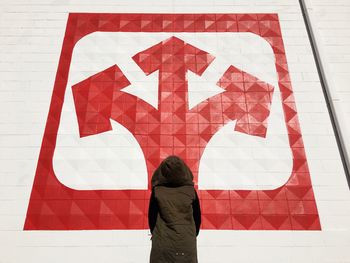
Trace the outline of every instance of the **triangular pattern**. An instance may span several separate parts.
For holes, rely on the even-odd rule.
[[[69,16],[44,135],[24,228],[28,230],[41,229],[63,230],[84,229],[147,229],[147,212],[150,190],[119,190],[77,191],[61,184],[54,174],[52,162],[73,49],[75,45],[82,37],[97,31],[112,32],[169,32],[175,34],[179,32],[197,33],[202,32],[251,32],[265,39],[271,46],[274,53],[280,92],[293,160],[293,167],[290,178],[286,184],[274,190],[198,190],[202,209],[202,227],[208,229],[267,230],[320,230],[321,228],[303,144],[278,16],[274,14],[90,14],[78,13]],[[135,137],[144,151],[149,177],[163,158],[170,154],[177,154],[185,160],[192,170],[197,183],[199,160],[206,144],[219,128],[230,120],[237,120],[235,130],[256,136],[265,137],[272,94],[276,88],[233,66],[229,66],[217,83],[225,91],[203,101],[189,110],[187,104],[187,85],[183,75],[187,68],[200,76],[213,60],[215,55],[199,49],[177,38],[173,37],[135,55],[134,60],[147,75],[160,69],[162,88],[159,98],[161,106],[158,110],[144,101],[120,90],[130,84],[120,68],[115,65],[75,85],[73,91],[78,123],[81,136],[91,136],[111,129],[110,119],[122,123]],[[164,66],[164,61],[168,62],[169,66]]]

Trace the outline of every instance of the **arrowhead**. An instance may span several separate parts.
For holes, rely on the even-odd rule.
[[[234,113],[236,114],[235,118],[237,119],[235,130],[241,132],[256,136],[265,137],[267,130],[267,119],[270,113],[270,108],[272,100],[273,90],[273,86],[256,78],[248,73],[240,70],[233,66],[230,66],[216,84],[226,90],[222,95],[222,101],[233,103]]]
[[[187,71],[189,70],[198,75],[201,75],[211,63],[214,59],[214,56],[189,44],[178,38],[173,36],[147,49],[136,54],[132,58],[139,67],[148,75],[159,69],[158,100],[158,110],[162,111],[168,102],[174,103],[179,101],[182,105],[181,108],[184,112],[188,111],[188,92]]]
[[[80,137],[83,137],[111,130],[112,129],[110,121],[111,113],[113,102],[113,98],[116,92],[118,92],[123,88],[131,84],[116,64],[113,66],[86,79],[72,86],[72,88],[79,128]]]
[[[214,56],[187,43],[177,37],[173,36],[147,49],[136,54],[132,58],[135,62],[147,75],[152,73],[157,70],[160,70],[164,72],[171,73],[179,69],[190,70],[196,74],[201,75],[215,58]]]

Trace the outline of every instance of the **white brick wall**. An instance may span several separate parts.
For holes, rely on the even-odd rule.
[[[327,81],[330,87],[330,93],[336,112],[336,116],[339,120],[342,135],[348,157],[350,156],[350,126],[349,122],[350,116],[350,89],[349,85],[350,75],[350,29],[349,25],[350,21],[350,2],[345,0],[330,1],[320,0],[308,0],[307,5],[308,9],[320,52],[320,56],[326,72]]]
[[[349,263],[350,231],[350,196],[327,112],[308,40],[297,1],[260,0],[254,1],[232,0],[172,1],[168,0],[156,1],[105,0],[101,1],[61,1],[25,0],[11,1],[1,1],[0,14],[0,263],[20,262],[147,262],[150,245],[148,231],[26,231],[22,230],[48,110],[67,18],[69,12],[216,12],[220,13],[259,12],[275,12],[279,14],[304,142],[323,231],[202,231],[198,240],[200,262],[262,262]],[[316,15],[318,28],[335,86],[345,113],[349,114],[350,93],[347,84],[350,60],[348,15],[350,7],[346,0],[338,1],[311,0],[312,10]]]

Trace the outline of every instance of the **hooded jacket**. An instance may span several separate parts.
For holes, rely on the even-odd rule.
[[[197,262],[197,255],[196,236],[198,235],[201,222],[201,214],[199,200],[196,192],[194,186],[192,173],[186,164],[177,156],[168,156],[159,166],[155,171],[152,177],[152,191],[150,200],[148,217],[150,230],[152,234],[152,246],[150,258],[150,263]]]

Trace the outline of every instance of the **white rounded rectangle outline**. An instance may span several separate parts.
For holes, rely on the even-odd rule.
[[[146,76],[132,59],[133,55],[171,36],[175,36],[215,56],[215,60],[200,77],[190,73],[187,76],[190,108],[209,97],[224,91],[215,84],[231,64],[274,86],[274,91],[266,138],[252,136],[234,131],[234,121],[227,124],[213,136],[207,145],[200,160],[198,179],[198,187],[203,190],[212,189],[239,190],[265,190],[274,189],[284,184],[288,179],[292,170],[293,160],[284,118],[275,65],[275,57],[270,45],[263,38],[251,33],[173,33],[96,32],[82,38],[76,45],[73,52],[69,76],[53,160],[53,166],[56,176],[65,185],[76,190],[88,190],[147,189],[147,169],[142,151],[133,135],[117,122],[111,121],[113,130],[96,135],[80,138],[71,87],[75,84],[115,64],[119,66],[131,83],[124,91],[141,98],[156,108],[158,101],[158,78],[157,73]]]

